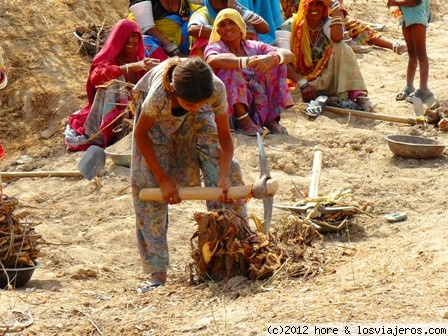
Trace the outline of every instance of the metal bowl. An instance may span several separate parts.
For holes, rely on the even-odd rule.
[[[35,266],[27,266],[15,268],[6,268],[6,275],[4,270],[0,269],[0,289],[6,289],[8,286],[8,284],[15,288],[24,286],[31,278],[35,270],[40,267],[40,263],[38,261],[34,261]]]
[[[442,141],[433,139],[426,138],[418,136],[404,135],[390,135],[385,137],[391,151],[395,154],[399,156],[411,158],[423,159],[436,158],[441,156],[444,152],[445,148],[448,144]]]
[[[93,43],[84,38],[82,33],[81,33],[77,30],[75,30],[74,33],[75,37],[77,38],[82,51],[86,54],[89,55],[96,55],[97,52],[101,49],[101,45],[97,46],[99,47],[97,48],[96,44]]]
[[[106,148],[105,152],[107,156],[111,158],[111,159],[114,164],[119,166],[130,167],[131,159],[131,155],[130,153],[120,154],[108,152]]]

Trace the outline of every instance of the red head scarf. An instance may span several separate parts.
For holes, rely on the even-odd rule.
[[[133,20],[127,19],[119,20],[112,29],[99,53],[94,58],[90,69],[89,74],[99,65],[114,59],[122,50],[127,42],[132,33],[137,32],[139,35],[139,44],[135,56],[138,60],[142,60],[144,57],[144,46],[139,25]],[[90,74],[86,85],[86,89],[88,97],[89,105],[93,103],[94,97],[97,90],[91,82]]]

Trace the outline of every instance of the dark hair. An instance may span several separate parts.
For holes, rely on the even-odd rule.
[[[203,61],[198,57],[191,57],[183,60],[176,58],[170,59],[170,60],[165,71],[164,86],[167,91],[169,90],[169,83],[173,82],[175,93],[177,96],[186,101],[195,103],[210,98],[214,92],[213,73],[209,65]]]

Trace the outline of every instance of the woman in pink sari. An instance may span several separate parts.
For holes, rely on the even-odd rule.
[[[293,101],[291,97],[287,83],[287,71],[286,64],[292,62],[294,57],[290,50],[275,47],[265,43],[246,39],[246,24],[239,12],[231,8],[227,8],[220,11],[216,18],[208,46],[206,47],[204,55],[205,59],[225,85],[229,107],[229,116],[231,127],[239,133],[254,136],[262,131],[262,127],[266,127],[272,134],[287,134],[287,130],[279,123],[281,113],[287,108],[293,106]]]
[[[126,108],[130,98],[128,90],[134,86],[127,83],[135,84],[150,69],[159,63],[158,59],[144,58],[144,48],[139,26],[134,20],[122,19],[114,26],[101,50],[93,59],[86,85],[88,100],[88,105],[69,116],[67,126],[64,133],[66,146],[72,150],[84,150],[93,144],[105,148],[115,140],[113,130],[117,123],[116,119]]]

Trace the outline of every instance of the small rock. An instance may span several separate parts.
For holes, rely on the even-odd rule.
[[[25,164],[33,162],[34,158],[28,155],[21,155],[17,161],[17,164]]]
[[[34,165],[26,163],[27,164],[23,164],[17,167],[17,171],[22,172],[29,172],[33,170],[34,169]]]
[[[73,279],[78,280],[82,280],[90,278],[97,278],[99,273],[94,270],[90,269],[81,269],[83,268],[79,269],[70,277]]]
[[[41,149],[39,156],[42,157],[48,157],[51,153],[51,149],[47,147],[45,147]]]
[[[398,213],[394,213],[386,215],[384,217],[389,223],[393,223],[397,222],[404,221],[407,219],[407,213],[405,212],[396,212]]]
[[[287,164],[286,164],[284,168],[284,172],[288,174],[292,174],[292,173],[296,172],[296,168],[294,164],[290,163],[289,163]]]

